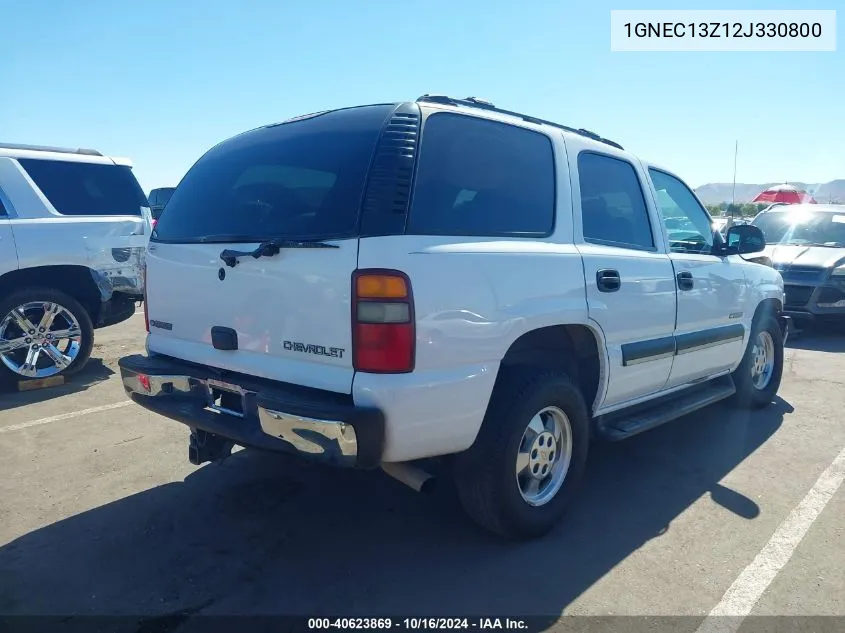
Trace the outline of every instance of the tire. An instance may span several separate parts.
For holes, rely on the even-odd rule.
[[[769,405],[772,401],[780,386],[783,371],[784,351],[782,331],[778,322],[770,313],[762,313],[752,324],[751,335],[742,361],[733,374],[736,391],[732,403],[735,407],[743,409],[759,409]],[[755,360],[761,346],[769,348],[768,342],[772,345],[765,354],[771,356],[771,367],[767,380],[758,380],[760,364],[765,362],[761,359]]]
[[[19,367],[26,359],[25,352],[31,347],[24,341],[24,346],[0,354],[0,381],[5,383],[16,382],[61,375],[70,376],[83,369],[91,355],[94,337],[93,327],[89,313],[77,300],[61,291],[46,287],[28,287],[0,299],[0,346],[4,341],[15,340],[20,341],[25,337],[30,340],[50,342],[46,335],[55,332],[68,332],[73,330],[75,340],[63,339],[59,341],[58,348],[71,363],[61,369],[48,353],[44,351],[39,352],[37,367],[51,365],[51,367],[39,371],[39,375],[28,375],[10,367],[10,363]],[[23,330],[20,323],[11,316],[13,310],[29,304],[51,304],[59,306],[48,331],[37,333],[33,338],[28,332],[22,337]],[[34,318],[44,314],[44,306],[27,309],[27,316]],[[39,324],[29,321],[37,328]]]
[[[477,439],[470,449],[455,456],[454,469],[456,487],[464,510],[476,523],[490,531],[508,539],[523,540],[540,537],[550,531],[561,518],[574,494],[583,475],[589,446],[590,426],[588,410],[580,391],[565,373],[524,370],[503,375],[497,383]],[[523,437],[530,422],[544,409],[554,407],[545,417],[547,422],[562,412],[568,422],[571,451],[568,468],[558,490],[545,488],[550,497],[540,505],[533,505],[523,496],[517,474],[517,455],[525,438],[523,449],[538,446],[539,436]],[[528,468],[522,472],[522,482],[530,480],[530,470],[537,466],[541,476],[543,465],[551,466],[543,457],[544,451],[539,450],[540,461],[529,462]],[[565,459],[565,451],[560,450],[553,456],[547,449],[544,453],[557,464]],[[553,452],[564,445],[553,441]],[[535,453],[528,449],[526,460]],[[548,472],[550,476],[554,471],[553,465]]]

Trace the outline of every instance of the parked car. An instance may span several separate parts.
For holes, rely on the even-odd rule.
[[[383,470],[418,490],[425,490],[432,479],[413,461],[440,455],[450,464],[464,508],[481,526],[509,538],[533,538],[551,529],[569,503],[584,472],[591,436],[619,441],[726,398],[743,409],[768,406],[780,385],[788,319],[782,316],[783,282],[777,271],[742,260],[765,246],[757,227],[733,227],[724,241],[711,230],[711,217],[687,185],[666,169],[641,161],[618,145],[593,133],[503,110],[483,101],[426,95],[413,102],[352,107],[309,115],[241,134],[211,148],[186,174],[151,236],[147,257],[147,353],[119,360],[123,385],[134,402],[190,427],[189,458],[195,465],[227,456],[235,444],[293,453],[332,464]],[[659,198],[696,233],[670,245]],[[186,288],[204,301],[185,301]]]
[[[136,302],[143,297],[142,267],[143,253],[151,230],[148,204],[127,160],[107,157],[94,150],[74,149],[0,143],[0,380],[7,382],[74,374],[83,368],[92,352],[94,329],[119,322],[134,314]]]
[[[785,283],[785,309],[792,317],[803,321],[822,320],[845,323],[845,205],[795,204],[776,207],[760,213],[753,222],[763,233],[768,244],[765,253],[771,260],[773,265],[781,274]]]
[[[154,189],[151,191],[148,197],[153,223],[157,222],[165,206],[175,190],[175,187],[164,187]]]

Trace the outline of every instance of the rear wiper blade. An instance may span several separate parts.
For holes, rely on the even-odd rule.
[[[258,247],[251,251],[241,251],[228,249],[224,249],[220,254],[220,258],[227,266],[232,267],[236,266],[240,257],[252,257],[256,259],[263,257],[271,257],[277,255],[281,249],[296,248],[338,248],[340,246],[317,240],[269,240],[260,243]]]

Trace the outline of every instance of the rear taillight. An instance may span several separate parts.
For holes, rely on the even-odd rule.
[[[145,322],[145,326],[146,332],[149,332],[149,323],[148,302],[147,298],[148,294],[147,289],[147,267],[146,262],[143,264],[142,271],[143,295],[143,303]]]
[[[405,274],[394,270],[367,269],[354,271],[352,280],[353,366],[356,371],[372,373],[403,373],[412,371],[414,367],[415,345],[415,332],[413,298],[410,281]]]

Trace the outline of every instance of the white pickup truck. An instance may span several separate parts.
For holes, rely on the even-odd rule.
[[[143,295],[142,262],[151,227],[148,203],[126,159],[106,157],[94,150],[0,143],[0,383],[22,382],[79,372],[85,365],[92,350],[95,328],[114,324],[131,316]]]
[[[724,242],[697,197],[674,173],[640,160],[598,134],[503,110],[481,100],[426,95],[414,102],[362,106],[315,113],[240,134],[212,148],[186,173],[153,231],[146,256],[147,353],[120,360],[123,385],[136,403],[190,426],[189,459],[196,464],[228,456],[234,444],[295,453],[332,464],[383,470],[420,490],[430,481],[415,460],[446,455],[466,510],[480,525],[509,538],[532,538],[547,532],[558,521],[582,477],[591,437],[620,440],[726,398],[745,408],[770,404],[780,384],[788,320],[781,315],[785,289],[777,271],[742,258],[765,248],[761,232],[751,225],[731,228]]]

